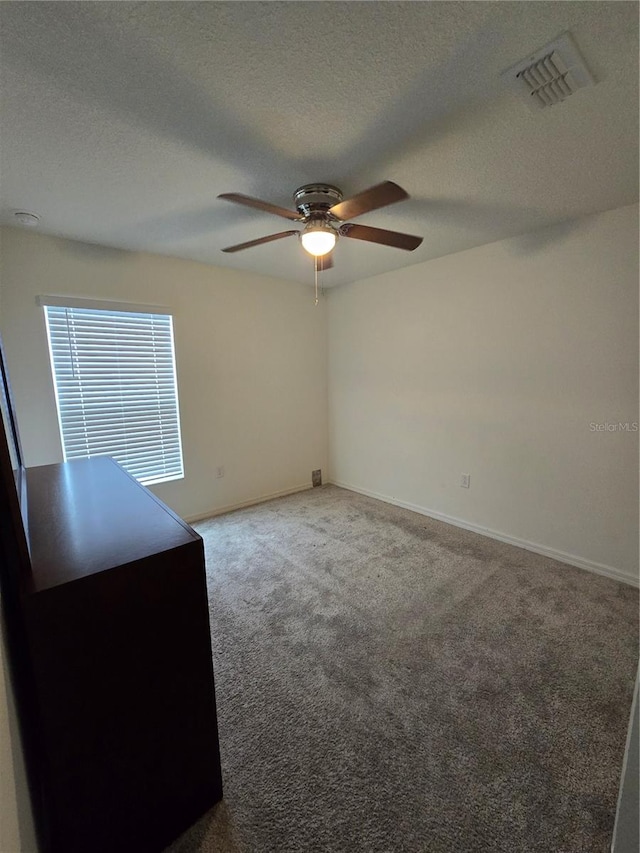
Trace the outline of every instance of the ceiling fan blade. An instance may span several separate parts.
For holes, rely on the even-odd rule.
[[[340,220],[345,220],[355,218],[365,213],[408,198],[408,193],[392,181],[385,181],[331,207],[328,212]]]
[[[412,251],[419,247],[424,238],[398,232],[350,223],[346,223],[340,227],[339,233],[343,236],[385,245],[409,251]]]
[[[238,193],[225,193],[217,196],[218,198],[258,209],[263,211],[269,213],[283,217],[293,221],[302,221],[304,218],[296,211],[292,211],[267,202]]]
[[[334,264],[333,259],[333,252],[318,257],[318,272],[322,272],[327,270],[333,268]]]
[[[228,247],[222,249],[223,252],[231,253],[243,250],[248,248],[266,243],[299,233],[297,230],[290,230],[270,235],[250,241]]]

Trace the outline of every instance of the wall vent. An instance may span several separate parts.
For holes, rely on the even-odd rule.
[[[502,73],[501,78],[534,110],[558,104],[580,88],[594,84],[594,80],[586,66],[577,46],[569,32],[564,32],[556,39]]]

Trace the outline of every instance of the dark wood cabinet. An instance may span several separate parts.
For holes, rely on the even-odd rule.
[[[23,622],[30,668],[28,689],[31,747],[37,779],[34,795],[45,853],[114,853],[159,851],[221,798],[222,794],[203,544],[200,536],[111,459],[100,458],[26,469],[26,485],[30,571],[20,579]]]

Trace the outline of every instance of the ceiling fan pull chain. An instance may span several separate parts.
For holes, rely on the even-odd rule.
[[[314,255],[314,260],[315,282],[315,306],[319,305],[318,304],[318,257]]]

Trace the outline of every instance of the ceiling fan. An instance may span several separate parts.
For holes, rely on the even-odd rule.
[[[339,237],[346,237],[385,245],[409,251],[415,250],[422,242],[423,238],[399,232],[361,225],[345,221],[409,197],[405,190],[393,182],[384,181],[344,201],[341,189],[328,184],[307,184],[297,189],[293,195],[294,211],[238,193],[221,193],[218,198],[255,208],[303,224],[302,230],[287,230],[250,241],[224,248],[224,252],[236,252],[293,235],[298,235],[305,250],[314,257],[321,259],[323,270],[333,266],[331,253]]]

